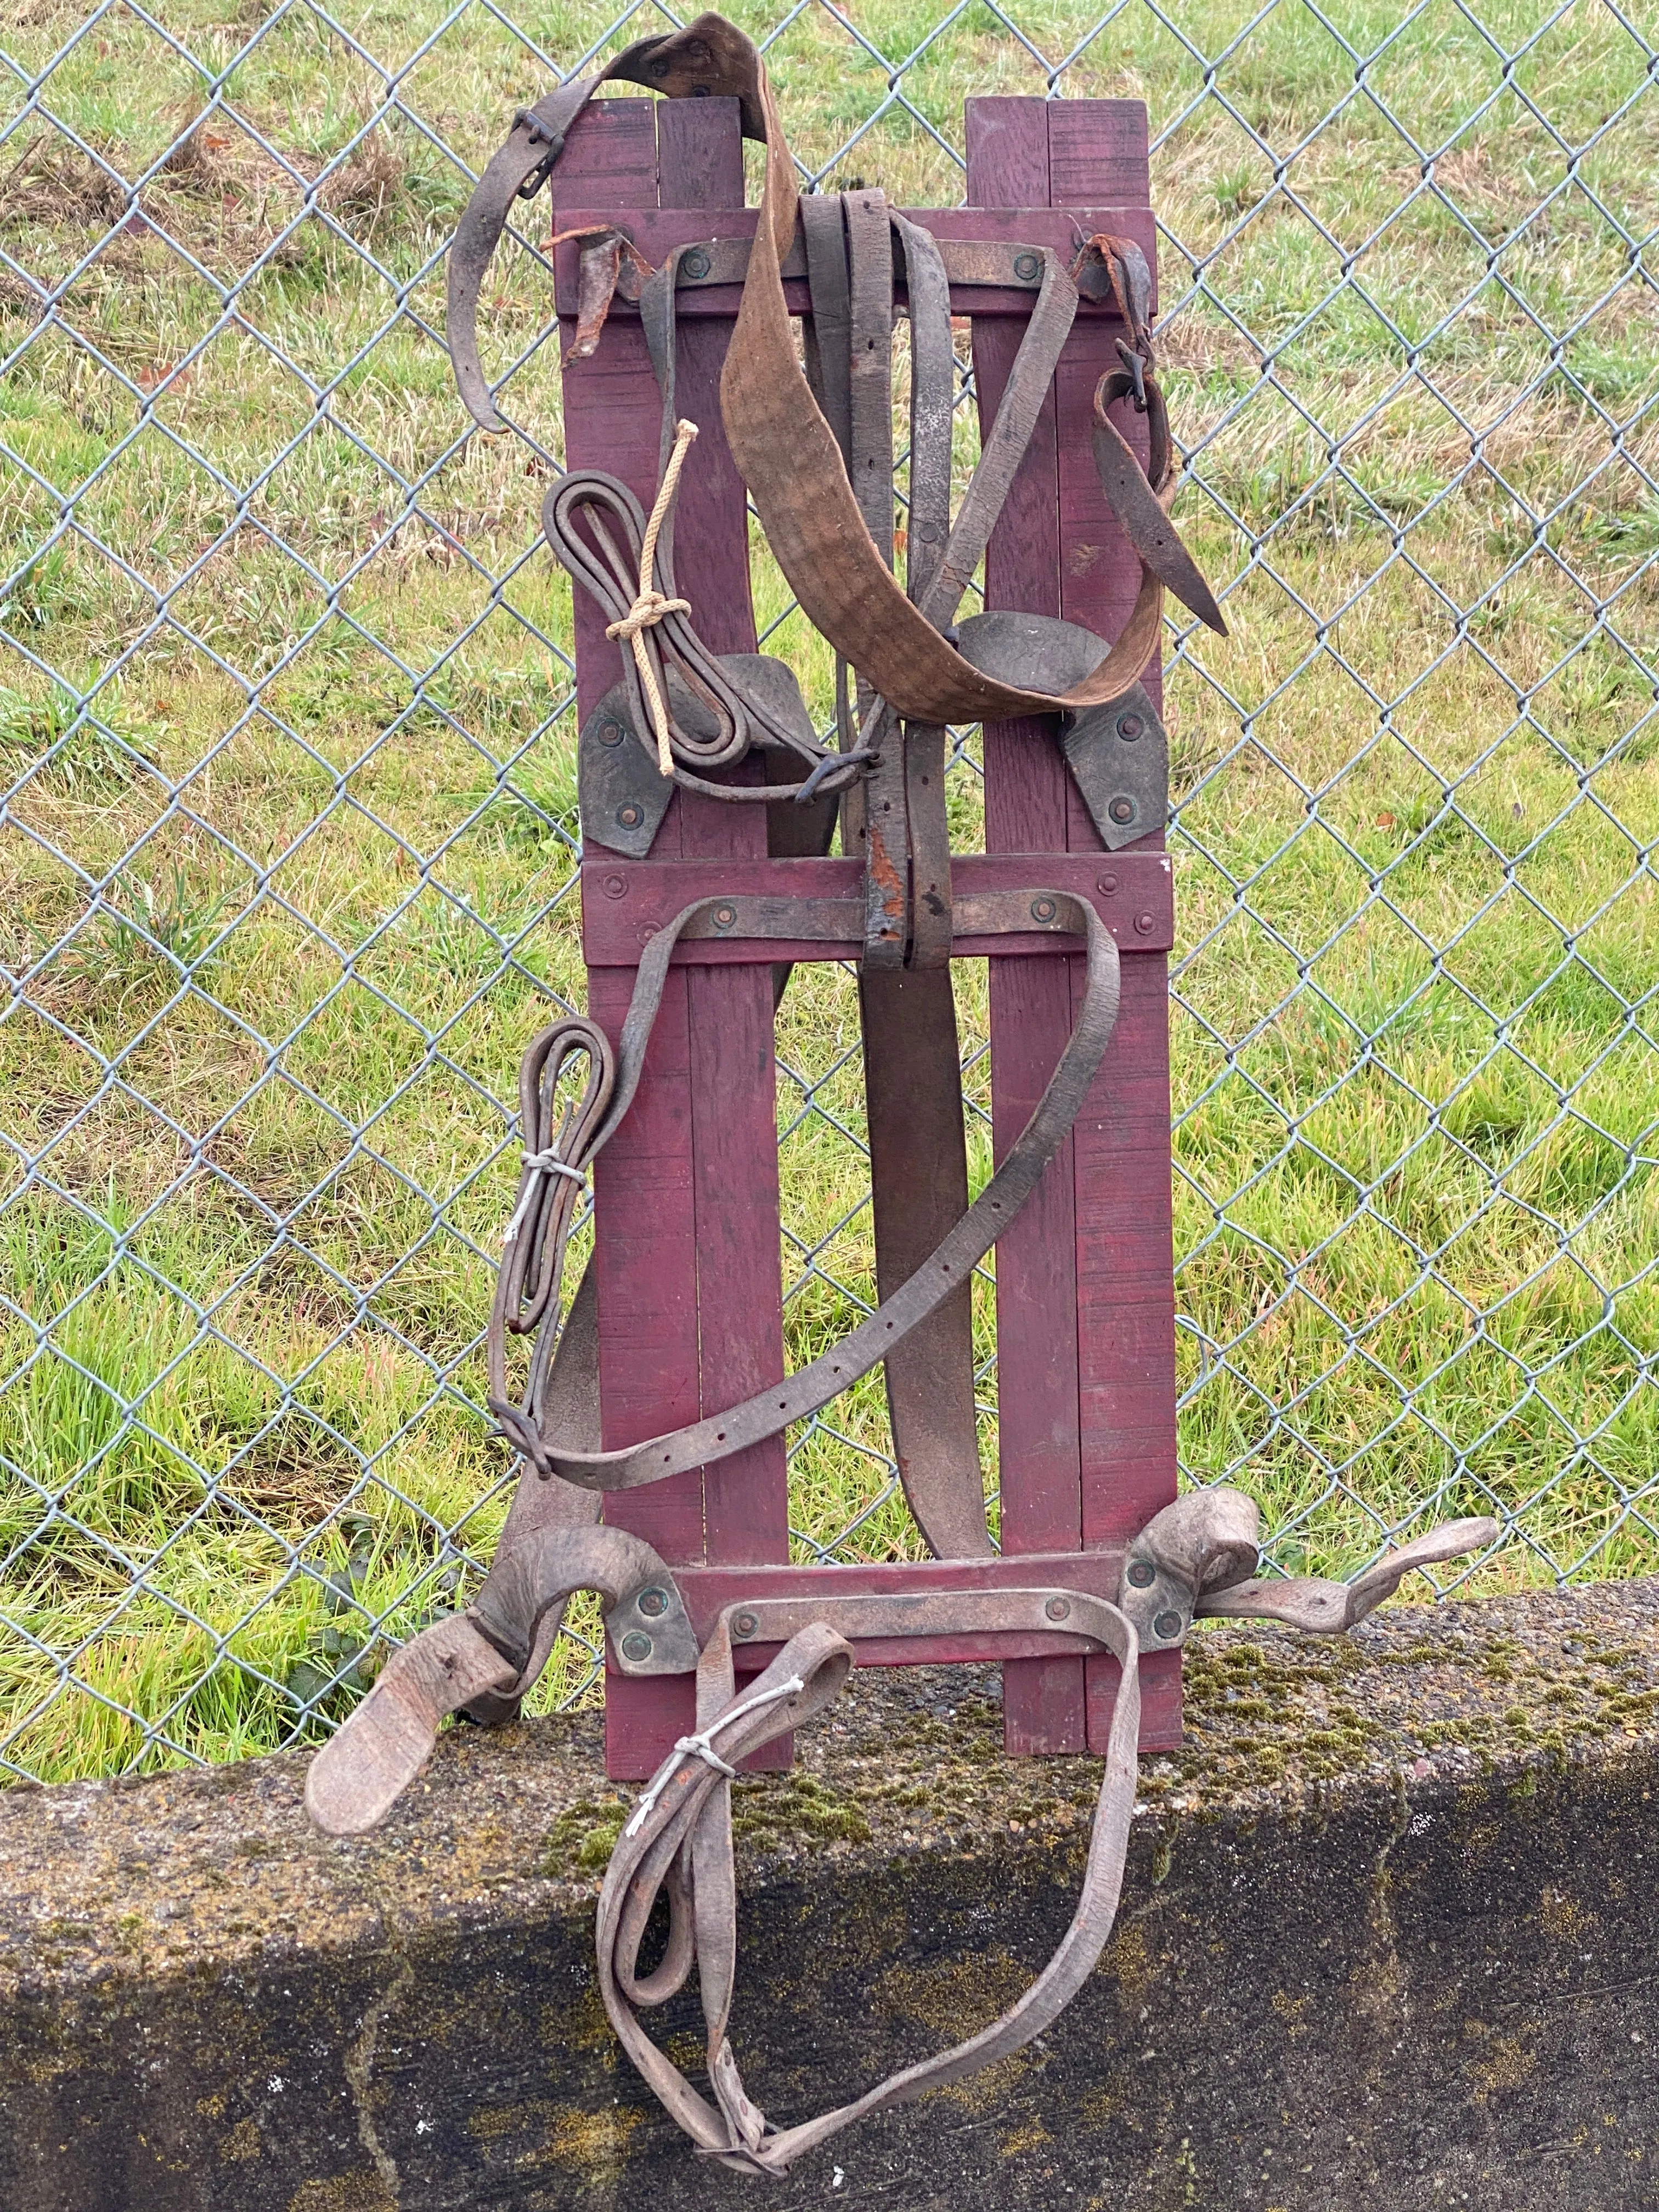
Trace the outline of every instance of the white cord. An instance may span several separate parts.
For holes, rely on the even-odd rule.
[[[794,1677],[773,1689],[755,1694],[721,1714],[706,1730],[678,1739],[672,1753],[642,1793],[623,1832],[625,1838],[635,1835],[651,1815],[663,1791],[686,1757],[696,1757],[730,1779],[738,1772],[714,1752],[711,1739],[714,1732],[765,1706],[799,1692],[805,1686],[801,1678]]]
[[[558,1173],[579,1182],[585,1182],[585,1170],[574,1167],[563,1161],[555,1150],[535,1153],[526,1152],[523,1158],[523,1165],[528,1170]]]
[[[523,1224],[537,1192],[536,1174],[543,1172],[556,1173],[586,1188],[586,1172],[564,1162],[554,1150],[538,1152],[524,1152],[522,1163],[524,1169],[531,1172],[532,1178],[526,1185],[506,1232],[504,1243],[511,1243],[515,1240]]]

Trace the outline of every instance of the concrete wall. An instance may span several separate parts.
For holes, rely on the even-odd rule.
[[[1595,2208],[1659,2206],[1659,2008],[1652,1822],[1659,1696],[1659,1587],[1642,1584],[1462,1607],[1392,1609],[1353,1638],[1322,1642],[1234,1629],[1203,1635],[1190,1658],[1188,1748],[1143,1764],[1142,1801],[1119,1930],[1089,1988],[1042,2043],[989,2073],[844,2136],[774,2186],[695,2158],[618,2054],[592,1990],[592,1897],[623,1800],[604,1779],[592,1717],[447,1737],[425,1781],[379,1837],[347,1845],[313,1838],[300,1810],[303,1760],[0,1796],[0,2205],[7,2212],[557,2212],[754,2205],[1174,2212],[1174,2208]],[[736,2038],[750,2088],[781,2121],[817,2110],[989,2018],[1036,1968],[1069,1918],[1097,1772],[1091,1761],[1004,1762],[990,1669],[858,1679],[789,1775],[744,1781],[738,1792],[744,1942]],[[690,2056],[700,2026],[694,1996],[658,2015],[658,2033]]]

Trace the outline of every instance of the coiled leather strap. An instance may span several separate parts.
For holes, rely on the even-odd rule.
[[[955,2046],[895,2074],[868,2092],[817,2118],[774,2132],[745,2090],[729,2035],[735,1981],[737,1894],[732,1844],[730,1781],[716,1765],[678,1750],[648,1785],[612,1853],[599,1902],[597,1931],[599,1988],[609,2015],[632,2061],[676,2121],[702,2150],[734,2166],[776,2176],[806,2151],[872,2112],[919,2097],[1025,2046],[1058,2017],[1095,1966],[1110,1933],[1119,1901],[1134,1801],[1140,1704],[1136,1632],[1115,1606],[1072,1591],[1067,1626],[1120,1659],[1121,1673],[1081,1891],[1068,1930],[1042,1973],[994,2023]],[[793,1637],[765,1671],[736,1694],[728,1623],[723,1616],[704,1650],[697,1668],[697,1723],[704,1742],[727,1768],[821,1712],[842,1686],[853,1665],[853,1648],[826,1622],[814,1622]],[[697,1963],[714,2104],[701,2094],[644,2031],[638,2011],[663,2003],[681,1988]],[[665,1958],[648,1978],[635,1974],[639,1946],[658,1893],[668,1899],[672,1926]],[[1032,1592],[1037,1619],[1043,1594]]]
[[[963,924],[977,935],[1043,929],[1083,937],[1087,949],[1085,985],[1073,1033],[1024,1130],[981,1194],[921,1265],[856,1328],[808,1366],[725,1412],[631,1446],[607,1451],[578,1449],[564,1439],[542,1433],[535,1412],[493,1397],[490,1405],[512,1444],[538,1473],[597,1491],[635,1487],[735,1454],[823,1407],[884,1358],[906,1334],[957,1293],[1030,1195],[1073,1122],[1111,1038],[1120,997],[1116,944],[1089,902],[1063,891],[1030,890],[988,895],[961,904]],[[628,1110],[636,1091],[674,947],[684,935],[727,933],[749,939],[834,938],[848,926],[837,902],[736,896],[696,901],[652,939],[642,957],[617,1053],[616,1079],[608,1109],[569,1164],[582,1167],[601,1149]]]

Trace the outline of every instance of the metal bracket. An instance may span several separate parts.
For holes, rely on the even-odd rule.
[[[578,748],[578,793],[583,842],[638,860],[648,855],[674,790],[673,779],[662,776],[658,766],[654,736],[646,744],[634,731],[626,685],[619,684],[606,694],[580,730]],[[720,655],[720,663],[752,699],[764,706],[777,724],[798,732],[805,748],[816,744],[813,726],[792,667],[775,656],[758,654]],[[665,672],[671,715],[690,735],[712,735],[715,726],[708,709],[671,665]],[[782,774],[805,774],[809,758],[790,756]],[[825,802],[832,821],[836,801]]]
[[[1146,692],[1138,683],[1129,693],[1112,705],[1064,718],[1060,744],[1079,792],[1106,848],[1113,851],[1164,828],[1168,816],[1168,750],[1165,730]]]
[[[1168,747],[1164,728],[1145,689],[1138,684],[1112,705],[1055,718],[1052,723],[1080,794],[1108,851],[1119,849],[1164,827],[1168,814]],[[972,665],[995,678],[1054,694],[1063,693],[1093,672],[1108,650],[1100,638],[1074,624],[1040,615],[1000,611],[968,618],[958,628],[958,649]]]
[[[1255,1503],[1243,1493],[1224,1485],[1184,1494],[1156,1514],[1127,1546],[1117,1604],[1133,1625],[1144,1650],[1179,1648],[1184,1642],[1202,1596],[1232,1588],[1253,1574],[1258,1563],[1259,1514]]]
[[[635,1678],[686,1673],[695,1669],[700,1655],[697,1640],[679,1592],[671,1575],[665,1571],[653,1577],[621,1599],[605,1616],[610,1647],[621,1673]]]
[[[1192,1583],[1173,1571],[1145,1544],[1144,1533],[1132,1540],[1127,1552],[1117,1605],[1134,1626],[1143,1653],[1182,1646],[1193,1623],[1196,1594]]]
[[[635,860],[648,854],[673,793],[672,779],[664,777],[633,732],[626,685],[619,684],[606,694],[580,731],[578,754],[578,793],[583,845],[599,845]]]

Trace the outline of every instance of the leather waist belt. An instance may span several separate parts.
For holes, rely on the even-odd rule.
[[[509,1717],[539,1675],[574,1591],[602,1595],[612,1664],[629,1675],[696,1674],[697,1723],[644,1790],[611,1856],[598,1910],[599,1986],[633,2062],[701,2152],[769,2174],[862,2116],[957,2078],[1025,2045],[1053,2021],[1096,1965],[1116,1912],[1134,1796],[1141,1648],[1176,1649],[1200,1615],[1267,1616],[1319,1631],[1352,1626],[1407,1571],[1495,1541],[1494,1522],[1458,1522],[1395,1553],[1353,1584],[1259,1580],[1255,1506],[1225,1488],[1183,1496],[1127,1545],[1114,1601],[1049,1571],[1030,1588],[759,1599],[723,1611],[701,1647],[673,1575],[647,1544],[596,1522],[602,1496],[717,1462],[781,1432],[884,1362],[901,1480],[936,1557],[988,1557],[969,1330],[970,1275],[1030,1196],[1073,1125],[1112,1036],[1120,994],[1116,945],[1087,900],[1043,884],[953,900],[944,790],[948,723],[1058,715],[1067,763],[1109,850],[1156,829],[1109,750],[1152,714],[1138,681],[1159,639],[1165,587],[1218,630],[1220,611],[1167,517],[1176,479],[1147,315],[1151,276],[1133,241],[1094,237],[1069,267],[1049,248],[1021,249],[1010,267],[1036,294],[1004,397],[954,520],[950,507],[955,371],[947,258],[929,233],[872,191],[801,199],[766,72],[746,36],[711,14],[679,32],[646,40],[522,113],[475,191],[449,256],[449,339],[461,395],[483,428],[504,428],[478,361],[475,318],[484,273],[514,202],[547,180],[574,119],[604,82],[625,78],[674,97],[728,94],[765,151],[765,187],[753,246],[678,247],[654,270],[614,225],[581,234],[575,351],[592,352],[615,296],[637,301],[662,397],[659,495],[649,516],[624,483],[592,469],[564,475],[544,505],[546,537],[623,646],[623,678],[599,715],[600,743],[631,748],[593,763],[610,845],[646,853],[672,786],[793,817],[787,849],[825,851],[835,828],[866,866],[858,902],[738,895],[697,899],[647,944],[617,1046],[584,1017],[562,1016],[532,1042],[520,1077],[525,1161],[488,1334],[491,1407],[525,1468],[494,1563],[472,1605],[404,1645],[310,1770],[306,1803],[320,1828],[346,1835],[373,1826],[419,1770],[446,1716]],[[740,1761],[822,1712],[845,1681],[860,1638],[1060,1628],[1121,1668],[1094,1829],[1075,1918],[1048,1967],[993,2027],[811,2121],[775,2129],[745,2093],[730,2035],[738,1945],[729,1782]],[[567,1246],[587,1169],[630,1110],[677,944],[717,936],[785,945],[858,941],[879,1304],[808,1366],[721,1413],[618,1450],[601,1448],[593,1279],[561,1304]],[[812,730],[791,671],[767,656],[712,654],[676,580],[673,489],[696,429],[676,413],[676,301],[682,286],[715,275],[744,283],[720,390],[726,434],[788,585],[837,656],[835,743]],[[1122,364],[1096,387],[1091,440],[1099,481],[1141,564],[1135,606],[1115,641],[1045,617],[989,614],[955,622],[1044,403],[1081,294],[1116,306]],[[1030,1122],[970,1204],[950,960],[955,936],[1081,939],[1086,975],[1072,1031]],[[904,583],[894,574],[890,357],[896,281],[902,277],[911,333],[909,511]],[[679,1990],[696,1962],[707,2033],[707,2095],[647,2037],[639,2015]],[[797,356],[782,281],[790,257],[811,288],[804,362]],[[639,1949],[657,1895],[670,1905],[666,1955],[642,1974]],[[1109,414],[1126,398],[1146,415],[1150,458],[1145,471]],[[1006,282],[1008,248],[952,247],[955,264]],[[763,1673],[738,1688],[733,1644],[781,1645]],[[509,1337],[533,1340],[522,1391],[509,1388]],[[757,748],[768,767],[758,782],[721,778]]]

